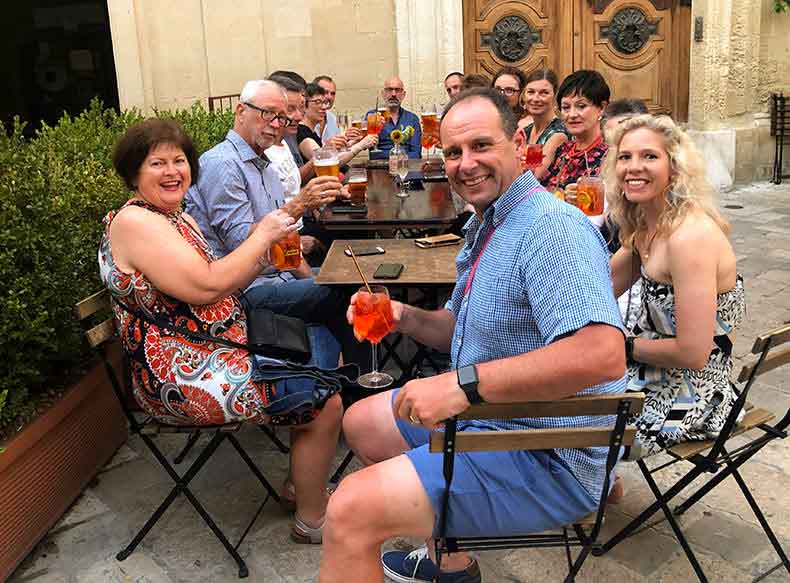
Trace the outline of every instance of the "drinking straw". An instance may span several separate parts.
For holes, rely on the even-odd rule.
[[[349,246],[348,244],[347,249],[362,280],[369,293],[373,295],[372,289],[371,288],[360,267],[356,257],[350,244]]]

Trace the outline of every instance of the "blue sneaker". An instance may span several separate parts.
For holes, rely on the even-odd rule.
[[[410,552],[400,551],[390,551],[382,554],[382,562],[385,575],[392,581],[399,583],[420,583],[433,582],[437,574],[437,568],[428,555],[428,550],[425,545]],[[477,561],[473,560],[471,564],[461,571],[439,572],[438,583],[482,583],[481,573]]]

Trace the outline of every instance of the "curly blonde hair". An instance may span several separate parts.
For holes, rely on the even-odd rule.
[[[622,186],[616,174],[616,167],[621,140],[626,133],[641,128],[652,130],[663,138],[664,148],[670,160],[670,185],[665,195],[667,204],[659,219],[656,236],[663,238],[672,233],[692,211],[701,211],[708,215],[727,235],[729,231],[729,225],[718,210],[716,191],[707,180],[704,161],[700,153],[688,135],[667,116],[656,116],[645,114],[628,118],[622,121],[609,136],[610,147],[602,166],[601,174],[605,183],[610,215],[620,228],[620,243],[627,248],[634,249],[636,243],[646,244],[647,228],[643,211],[639,204],[628,201],[624,195]]]

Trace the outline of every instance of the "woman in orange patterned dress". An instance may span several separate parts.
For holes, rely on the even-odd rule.
[[[264,258],[271,245],[296,228],[292,217],[277,209],[251,228],[246,241],[226,257],[216,259],[193,219],[181,210],[183,197],[199,170],[196,149],[181,127],[171,120],[151,119],[131,127],[116,145],[113,165],[133,194],[128,203],[107,215],[99,253],[101,276],[110,291],[124,349],[129,358],[134,397],[146,413],[169,424],[213,425],[242,421],[292,425],[291,479],[296,508],[292,537],[299,542],[319,543],[328,495],[324,487],[338,439],[342,409],[339,395],[312,382],[304,393],[310,396],[300,407],[277,408],[278,392],[283,392],[283,381],[265,383],[256,373],[256,362],[247,351],[222,344],[221,339],[246,344],[248,323],[235,291],[245,288],[260,272],[266,262]],[[315,364],[329,369],[333,364],[320,362]]]

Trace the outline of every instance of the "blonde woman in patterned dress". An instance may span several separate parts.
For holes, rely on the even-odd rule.
[[[640,277],[644,286],[640,313],[632,335],[625,341],[629,368],[629,390],[646,392],[645,410],[636,421],[638,445],[631,457],[647,456],[682,441],[710,439],[720,431],[735,399],[730,381],[732,337],[746,310],[742,279],[736,271],[736,258],[728,238],[729,226],[717,209],[714,191],[706,179],[703,160],[689,138],[670,118],[641,115],[625,120],[615,128],[603,170],[611,215],[619,227],[622,246],[611,260],[615,296],[622,294]]]
[[[99,255],[102,279],[111,293],[122,344],[129,359],[134,397],[146,414],[170,424],[213,425],[242,421],[291,425],[291,472],[296,508],[292,537],[298,542],[321,543],[321,530],[328,497],[325,485],[338,438],[342,409],[339,395],[330,390],[301,407],[272,408],[284,390],[282,383],[305,381],[291,378],[271,384],[256,378],[256,363],[248,352],[179,332],[180,328],[246,344],[247,334],[245,313],[235,292],[246,287],[261,271],[265,254],[272,244],[296,228],[294,219],[281,209],[266,215],[236,250],[217,260],[193,219],[181,210],[184,195],[199,171],[197,154],[191,140],[176,122],[151,119],[131,127],[116,145],[113,165],[133,194],[128,203],[107,215]],[[304,387],[304,394],[315,395],[317,385],[310,380]],[[318,362],[327,369],[332,363]]]

